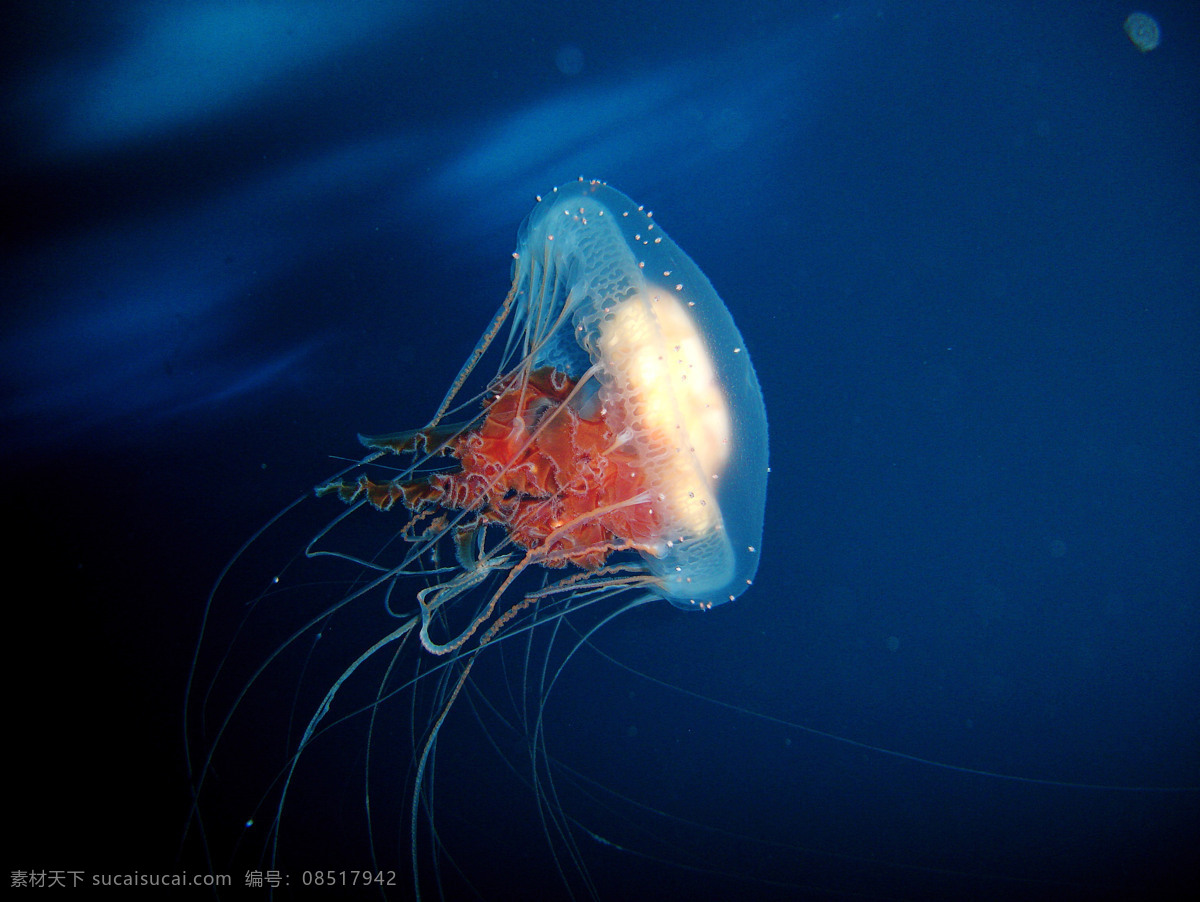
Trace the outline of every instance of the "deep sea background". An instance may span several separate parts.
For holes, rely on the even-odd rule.
[[[603,179],[646,206],[721,292],[754,358],[770,418],[772,470],[759,579],[740,600],[703,616],[652,604],[615,619],[563,671],[546,707],[546,736],[579,855],[601,899],[1113,899],[1190,897],[1200,882],[1200,6],[1188,0],[1145,5],[1162,26],[1162,46],[1142,54],[1121,31],[1129,3],[1097,2],[224,2],[12,4],[3,64],[3,239],[0,279],[0,453],[7,478],[7,707],[9,870],[162,873],[206,868],[190,816],[183,724],[185,682],[208,591],[225,562],[267,519],[360,453],[354,436],[424,424],[505,294],[518,227],[539,194],[580,175]],[[485,729],[459,705],[439,744],[436,806],[447,898],[565,898],[514,735]],[[326,738],[301,775],[279,839],[294,887],[302,870],[372,866],[362,835],[362,730],[351,723]],[[261,736],[241,736],[210,785],[213,869],[241,875],[261,854],[262,826],[228,857],[263,786],[239,790],[239,761],[269,780],[287,761],[267,718]],[[379,864],[401,868],[395,898],[410,896],[405,808],[386,795],[409,785],[412,741],[403,704],[373,742],[395,749],[395,772],[376,766]],[[314,498],[257,543],[219,603],[236,613],[339,507]],[[297,656],[256,687],[267,708],[290,712],[298,684],[331,678]],[[338,620],[360,649],[379,637],[377,598]],[[504,702],[517,670],[477,672],[482,695]],[[424,897],[440,891],[428,867]]]

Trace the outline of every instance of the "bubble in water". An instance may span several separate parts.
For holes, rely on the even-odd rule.
[[[580,48],[572,44],[565,44],[558,48],[555,55],[555,65],[561,73],[568,76],[574,76],[580,74],[584,66],[584,54]]]
[[[1124,23],[1124,31],[1135,46],[1142,52],[1148,52],[1154,49],[1159,45],[1161,37],[1160,27],[1156,20],[1147,13],[1135,12],[1129,15]]]

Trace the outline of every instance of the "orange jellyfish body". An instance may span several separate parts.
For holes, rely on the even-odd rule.
[[[603,418],[586,419],[568,403],[576,384],[563,373],[541,367],[520,384],[510,377],[496,387],[481,421],[446,441],[442,450],[459,461],[459,472],[434,474],[418,480],[398,480],[376,483],[361,475],[357,483],[337,485],[340,496],[349,503],[364,495],[380,510],[390,509],[398,498],[419,516],[439,509],[477,512],[481,522],[503,525],[512,540],[525,551],[538,551],[540,565],[556,569],[573,564],[590,571],[601,567],[612,550],[653,544],[661,528],[634,456],[626,449],[614,446],[614,435]],[[369,447],[401,453],[436,444],[438,430],[423,430],[406,435],[363,439]],[[645,501],[626,503],[642,496]]]

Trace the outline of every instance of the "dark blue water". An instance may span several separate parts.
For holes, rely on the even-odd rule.
[[[185,680],[209,587],[228,558],[264,521],[359,453],[354,437],[426,422],[505,293],[518,227],[539,194],[580,175],[603,179],[646,206],[721,292],[753,356],[770,417],[772,472],[759,579],[740,600],[703,616],[652,605],[619,617],[565,667],[545,709],[545,739],[571,844],[539,821],[521,727],[503,721],[524,657],[515,642],[474,674],[478,692],[455,710],[439,743],[434,808],[447,898],[566,897],[551,848],[580,896],[582,866],[601,898],[1173,898],[1200,883],[1200,180],[1200,16],[1192,2],[1156,3],[1162,46],[1142,54],[1120,28],[1131,6],[1101,3],[257,4],[22,4],[10,17],[4,96],[4,245],[0,417],[8,482],[9,784],[9,870],[162,873],[206,868],[194,827],[179,856],[190,800],[182,728]],[[239,733],[212,779],[206,829],[221,872],[263,860],[263,816],[231,852],[266,785],[287,763],[285,714],[332,676],[297,654],[259,687],[263,734]],[[363,831],[362,717],[312,747],[284,817],[280,856],[295,885],[304,869],[371,866]],[[398,898],[409,895],[406,791],[411,783],[413,708],[400,700],[372,739],[377,860],[400,868]],[[231,638],[239,612],[340,508],[314,500],[256,545],[223,596],[219,628]],[[344,648],[366,649],[387,621],[376,598],[337,621]],[[425,897],[438,897],[429,833],[422,840]],[[241,666],[275,647],[245,636]],[[356,689],[369,702],[379,668]]]

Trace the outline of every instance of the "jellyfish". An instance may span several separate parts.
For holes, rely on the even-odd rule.
[[[1143,12],[1134,12],[1129,15],[1123,25],[1124,30],[1132,43],[1142,52],[1148,52],[1156,48],[1160,42],[1161,34],[1159,25],[1153,17]]]
[[[347,506],[307,540],[301,560],[343,568],[339,582],[295,577],[287,566],[245,614],[248,619],[289,592],[312,596],[317,585],[341,586],[330,602],[300,605],[272,651],[239,680],[230,673],[231,650],[219,652],[207,680],[198,673],[215,603],[233,578],[228,567],[214,590],[189,684],[190,738],[194,830],[206,844],[206,796],[219,771],[226,735],[254,717],[249,708],[262,703],[269,675],[295,657],[303,674],[314,674],[337,640],[342,658],[315,691],[296,689],[287,711],[279,765],[252,811],[238,817],[251,837],[237,846],[258,849],[261,866],[276,867],[286,838],[299,770],[325,735],[347,720],[366,720],[367,766],[373,774],[384,712],[409,696],[408,788],[403,821],[415,894],[450,854],[442,852],[432,782],[438,745],[455,706],[470,692],[477,663],[510,640],[542,629],[560,637],[566,617],[582,611],[601,611],[587,629],[571,627],[573,638],[552,665],[545,657],[533,703],[521,713],[534,754],[532,778],[556,861],[575,860],[570,817],[559,809],[539,745],[545,697],[561,670],[597,629],[624,612],[660,599],[686,611],[705,611],[734,600],[752,585],[759,561],[768,468],[767,422],[754,367],[732,317],[703,273],[658,226],[651,213],[601,182],[580,179],[540,199],[520,230],[510,290],[430,420],[420,428],[360,438],[367,456],[315,488],[318,499],[339,498]],[[368,788],[364,815],[372,861],[378,852],[379,797]],[[364,624],[381,608],[387,616],[355,644],[342,624],[364,608]],[[366,700],[345,704],[342,694],[357,678],[375,687]],[[266,540],[256,535],[238,558]],[[252,629],[236,626],[235,644]]]

